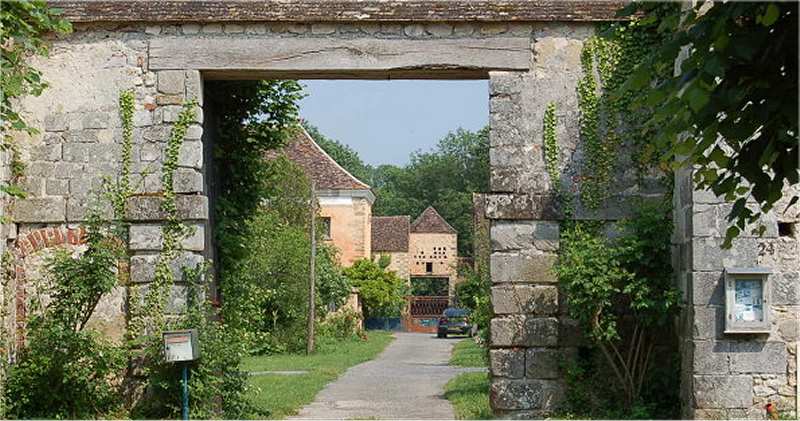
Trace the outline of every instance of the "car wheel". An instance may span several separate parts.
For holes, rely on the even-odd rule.
[[[445,338],[446,339],[448,335],[447,332],[443,332],[442,337],[443,338]]]

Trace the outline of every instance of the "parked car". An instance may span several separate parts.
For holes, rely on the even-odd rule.
[[[469,309],[450,307],[445,309],[438,321],[437,332],[437,338],[446,338],[448,334],[459,334],[472,336],[474,333],[474,326],[471,325],[469,321]]]

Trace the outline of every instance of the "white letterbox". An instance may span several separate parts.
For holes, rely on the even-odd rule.
[[[725,268],[725,298],[726,310],[725,333],[746,333],[750,334],[770,332],[769,309],[770,285],[769,280],[770,270],[762,267],[750,267],[746,268]]]
[[[192,361],[199,358],[199,351],[196,328],[188,330],[181,330],[164,332],[163,335],[165,358],[166,362],[175,362]]]

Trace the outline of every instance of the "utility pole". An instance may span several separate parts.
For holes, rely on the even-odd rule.
[[[314,333],[315,313],[315,271],[316,249],[316,205],[315,184],[312,180],[311,186],[310,211],[310,241],[311,245],[310,256],[310,262],[309,297],[309,301],[307,335],[307,354],[312,354],[314,351],[315,331]]]

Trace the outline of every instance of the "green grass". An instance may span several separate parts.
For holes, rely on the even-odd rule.
[[[483,372],[474,372],[472,373],[463,373],[452,379],[445,385],[445,397],[452,403],[457,419],[492,419],[493,415],[489,403],[489,381],[488,374]],[[450,361],[450,365],[462,367],[487,367],[487,352],[470,337],[455,344]]]
[[[368,341],[345,341],[320,347],[318,352],[309,356],[302,354],[294,354],[248,357],[243,361],[242,368],[247,371],[267,371],[306,370],[310,373],[299,375],[261,375],[249,377],[250,384],[258,388],[252,396],[252,400],[259,408],[269,411],[268,419],[281,419],[294,414],[304,405],[310,403],[324,386],[337,378],[349,367],[375,358],[393,339],[391,332],[368,331]]]
[[[445,397],[450,401],[453,406],[457,419],[465,419],[469,420],[474,419],[492,419],[493,415],[489,403],[489,379],[487,373],[477,372],[472,373],[463,373],[449,381],[445,387]]]
[[[481,347],[471,338],[456,343],[453,349],[450,361],[450,365],[462,367],[487,367],[487,357],[486,350]]]

